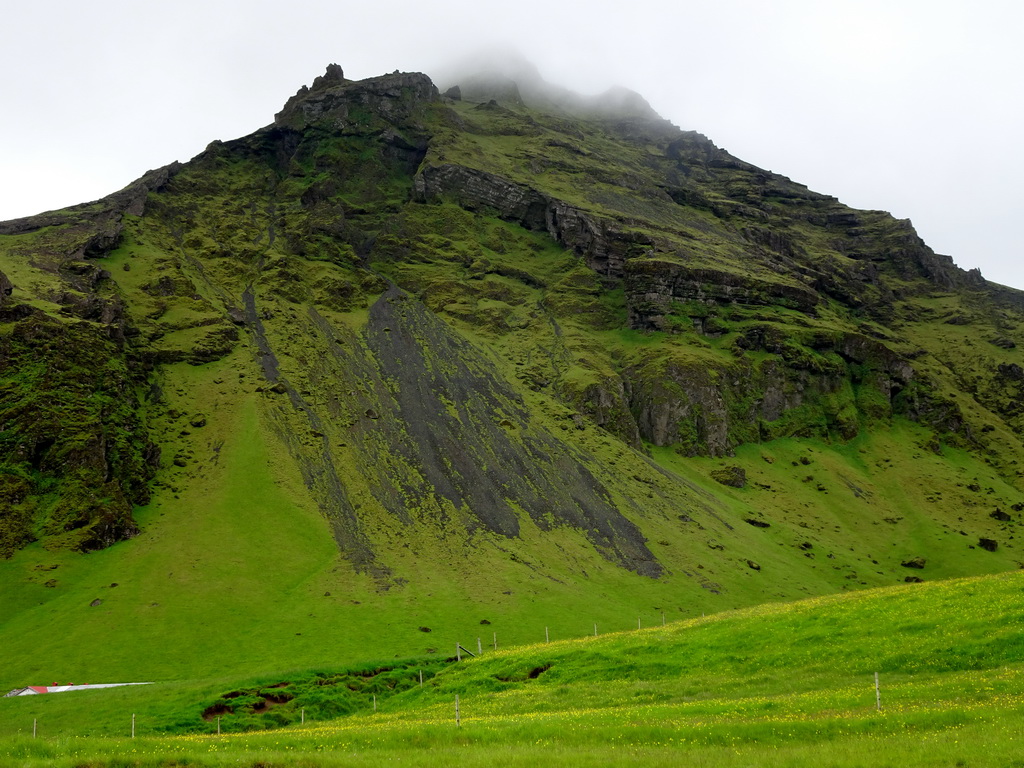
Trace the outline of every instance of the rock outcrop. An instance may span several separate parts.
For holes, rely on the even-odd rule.
[[[275,125],[300,130],[315,123],[322,122],[336,131],[364,133],[375,128],[381,130],[408,123],[426,105],[441,100],[437,89],[427,76],[417,73],[399,73],[356,81],[345,80],[339,66],[331,65],[325,74],[316,79],[312,88],[303,87],[290,99],[275,117]]]
[[[4,273],[0,271],[0,311],[6,306],[9,306],[11,302],[10,298],[14,290],[14,286]]]
[[[588,266],[603,275],[618,279],[623,278],[626,261],[633,256],[647,253],[651,245],[650,238],[640,233],[631,232],[612,219],[585,212],[561,200],[551,198],[529,187],[477,169],[449,164],[425,167],[414,181],[414,199],[422,202],[453,201],[468,209],[477,211],[494,210],[502,218],[533,230],[545,231],[558,242],[583,257]]]
[[[625,283],[629,312],[630,326],[639,330],[667,330],[664,318],[672,313],[673,304],[692,301],[715,305],[782,306],[812,315],[820,299],[814,291],[795,283],[784,282],[768,275],[749,276],[705,267],[691,267],[680,261],[657,258],[633,259],[625,265],[626,278]]]

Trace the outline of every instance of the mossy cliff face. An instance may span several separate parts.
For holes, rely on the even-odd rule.
[[[840,441],[852,440],[862,428],[881,427],[906,410],[898,397],[914,379],[913,366],[881,344],[858,334],[810,334],[788,338],[773,327],[753,325],[734,339],[728,363],[715,354],[644,352],[622,374],[629,387],[630,404],[644,439],[656,446],[674,445],[686,455],[730,456],[739,445],[792,436]]]
[[[73,548],[84,551],[106,547],[137,532],[131,508],[146,501],[159,450],[148,438],[139,414],[140,402],[135,390],[142,384],[138,366],[130,363],[121,344],[109,337],[121,334],[116,323],[58,320],[38,310],[24,308],[26,316],[6,325],[0,339],[0,511],[0,554],[6,555],[41,535],[49,546]]]
[[[193,466],[206,420],[185,413],[204,396],[226,410],[250,396],[304,499],[319,509],[348,565],[386,589],[402,586],[396,539],[504,547],[530,532],[576,532],[601,559],[646,577],[664,577],[666,547],[694,547],[697,538],[677,526],[701,516],[723,537],[738,535],[718,514],[723,502],[654,463],[647,454],[718,458],[791,437],[840,446],[910,420],[927,431],[930,453],[952,445],[988,461],[1012,485],[1022,452],[1021,293],[989,284],[927,248],[909,224],[877,211],[852,211],[833,199],[734,158],[703,137],[650,116],[613,118],[548,113],[521,103],[450,101],[422,74],[394,74],[353,83],[334,67],[289,100],[270,126],[233,142],[215,142],[189,163],[160,169],[103,201],[0,225],[0,555],[40,538],[50,546],[95,549],[136,533],[133,506],[145,504],[152,488],[165,495],[202,478]],[[679,558],[675,570],[711,583]]]

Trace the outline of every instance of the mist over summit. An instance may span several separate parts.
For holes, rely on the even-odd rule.
[[[564,112],[579,116],[608,117],[634,117],[656,119],[660,117],[640,94],[620,86],[614,86],[599,94],[583,95],[545,80],[536,66],[515,50],[482,51],[442,67],[431,73],[442,92],[456,85],[467,100],[484,102],[493,99],[500,102],[520,103],[531,108],[553,113]]]

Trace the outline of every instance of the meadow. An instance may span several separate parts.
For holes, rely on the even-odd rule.
[[[458,662],[438,662],[419,686],[416,659],[397,666],[409,685],[363,689],[350,715],[286,727],[216,735],[214,720],[199,720],[201,732],[154,735],[191,707],[196,714],[228,680],[163,684],[159,689],[120,691],[102,706],[101,691],[2,701],[1,766],[362,766],[387,764],[494,766],[560,765],[837,766],[1024,766],[1024,632],[1024,573],[1009,574],[902,586],[731,611],[645,629],[497,650]],[[242,712],[222,716],[224,729],[248,716],[246,727],[266,727]],[[137,738],[129,738],[130,712],[140,711]],[[301,693],[275,710],[308,701]],[[99,731],[97,720],[104,720],[107,736],[80,735]],[[31,719],[39,720],[41,735],[31,738]],[[879,672],[879,710],[874,673]]]

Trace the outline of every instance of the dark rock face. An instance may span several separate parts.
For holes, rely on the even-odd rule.
[[[766,351],[778,356],[757,362],[740,353],[731,363],[691,356],[649,355],[646,361],[626,367],[622,373],[630,406],[643,439],[660,446],[678,444],[680,451],[693,455],[727,456],[740,443],[790,434],[851,439],[861,430],[859,411],[871,419],[888,420],[903,404],[898,398],[915,375],[908,362],[882,345],[857,335],[809,338],[802,345],[772,329],[754,326],[735,342],[740,350]],[[855,368],[858,380],[873,396],[855,397],[848,389]]]
[[[406,437],[394,436],[393,442],[420,471],[438,495],[448,500],[454,508],[468,508],[486,528],[506,536],[518,536],[519,522],[509,500],[513,500],[542,528],[567,524],[584,531],[608,558],[644,575],[657,576],[661,569],[637,528],[609,503],[607,490],[587,468],[585,458],[547,434],[531,428],[520,399],[418,302],[391,290],[372,307],[367,339],[390,391],[395,392],[384,429],[395,429],[403,423]],[[458,419],[450,418],[441,398],[460,404]],[[494,413],[504,413],[516,428],[511,430],[494,419]],[[550,474],[537,469],[550,466]]]
[[[0,271],[0,309],[1,309],[10,304],[10,298],[14,290],[14,286],[4,273]]]
[[[641,233],[630,232],[613,221],[585,213],[561,201],[553,201],[549,206],[545,223],[547,231],[559,242],[583,257],[589,267],[603,276],[619,279],[623,276],[626,263],[629,258],[648,253],[651,243],[649,237]]]
[[[563,201],[550,198],[529,187],[486,172],[457,165],[446,165],[425,167],[414,181],[414,198],[422,202],[451,200],[470,210],[495,210],[501,218],[518,223],[530,230],[545,231],[558,242],[583,257],[588,265],[600,274],[616,278],[622,278],[626,260],[633,255],[640,255],[649,249],[650,241],[646,236],[626,231],[611,221],[583,212]]]
[[[1005,362],[998,365],[998,371],[1001,377],[1012,382],[1024,382],[1024,368],[1015,363],[1006,364]]]
[[[982,537],[984,538],[979,538],[978,546],[987,551],[992,552],[996,551],[998,548],[998,542],[992,539]]]
[[[711,304],[777,305],[813,314],[819,298],[813,291],[798,285],[790,285],[767,278],[753,278],[707,268],[692,268],[683,264],[659,259],[637,259],[626,264],[626,286],[631,327],[642,330],[664,330],[663,321],[673,302],[695,301]]]
[[[381,132],[391,126],[406,124],[424,105],[441,100],[436,88],[427,76],[416,73],[392,74],[359,81],[348,81],[344,79],[340,68],[333,70],[329,67],[326,74],[318,78],[311,89],[303,88],[285,104],[284,108],[275,117],[275,125],[300,130],[314,123],[323,123],[340,132],[361,133],[375,129]]]
[[[423,202],[429,202],[441,199],[451,199],[470,210],[495,209],[502,218],[520,223],[530,229],[544,229],[548,202],[543,196],[531,189],[491,174],[457,165],[442,165],[425,168],[414,180],[414,194],[416,199]]]
[[[624,384],[620,377],[610,377],[601,383],[588,385],[577,397],[563,395],[567,402],[575,403],[581,412],[598,425],[615,435],[634,448],[640,448],[642,443],[639,429],[630,411]]]
[[[324,74],[315,78],[310,90],[317,91],[343,84],[346,82],[342,68],[336,62],[328,65]]]
[[[367,531],[380,521],[368,520],[350,498],[347,482],[338,469],[332,428],[340,419],[343,406],[351,422],[345,439],[354,445],[360,472],[383,511],[404,525],[431,522],[512,537],[518,535],[524,512],[542,531],[565,525],[581,530],[607,559],[646,576],[657,577],[662,570],[637,527],[610,502],[610,492],[592,470],[593,458],[531,423],[523,401],[497,373],[489,362],[415,299],[392,286],[371,306],[366,330],[357,334],[331,323],[315,309],[308,310],[311,343],[322,351],[309,374],[312,380],[350,391],[345,406],[339,402],[326,409],[281,373],[272,336],[265,331],[256,290],[247,295],[247,323],[253,331],[270,389],[281,393],[272,406],[279,433],[288,446],[325,517],[330,521],[339,549],[356,570],[370,574],[383,585],[390,585],[391,572],[381,564]],[[294,418],[306,419],[311,441],[295,434]]]
[[[660,366],[627,369],[624,373],[631,408],[642,437],[659,446],[678,443],[681,451],[691,455],[704,454],[714,456],[730,455],[734,445],[729,435],[729,422],[720,417],[727,411],[726,396],[707,375],[707,369],[698,363],[693,366],[670,363],[659,371]]]
[[[70,548],[86,551],[102,548],[137,533],[131,506],[147,502],[158,449],[147,439],[139,421],[135,379],[116,342],[110,339],[101,325],[86,323],[69,324],[41,315],[33,315],[13,324],[10,335],[0,336],[0,421],[10,438],[0,444],[0,557],[35,537],[32,522],[40,504],[46,509],[44,534]],[[50,360],[49,370],[39,368],[40,358]],[[50,490],[40,498],[44,486]]]
[[[922,569],[926,566],[926,560],[922,557],[916,557],[909,560],[901,562],[901,566],[907,568]]]

